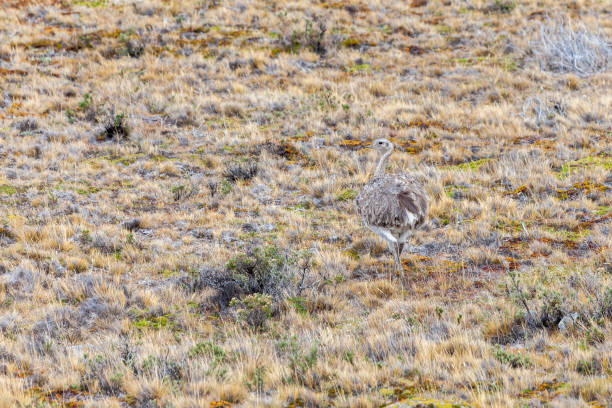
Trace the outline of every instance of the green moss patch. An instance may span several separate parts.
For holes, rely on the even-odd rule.
[[[352,189],[346,189],[344,190],[343,190],[338,194],[337,199],[341,201],[347,201],[355,199],[357,197],[358,193],[356,190]]]
[[[8,185],[0,185],[0,194],[9,195],[13,195],[17,193],[17,189],[15,187]]]

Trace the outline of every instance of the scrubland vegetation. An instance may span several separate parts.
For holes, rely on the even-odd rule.
[[[607,407],[612,401],[612,85],[612,3],[598,0],[454,0],[285,2],[253,1],[40,1],[1,2],[0,16],[0,406],[77,407],[381,406],[398,402],[405,407],[502,407],[506,406]],[[381,136],[397,144],[390,166],[413,174],[423,182],[432,199],[429,228],[415,234],[403,255],[405,277],[393,274],[392,258],[381,240],[362,226],[352,200],[374,171],[376,154],[363,146]]]

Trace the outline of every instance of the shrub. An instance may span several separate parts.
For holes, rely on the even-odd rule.
[[[38,129],[39,127],[38,122],[33,118],[27,118],[12,125],[12,127],[16,128],[18,130],[22,133],[28,132],[32,132]]]
[[[273,302],[271,296],[258,293],[249,295],[240,300],[236,298],[233,298],[229,305],[235,308],[239,319],[245,322],[251,327],[260,328],[264,327],[266,322],[273,314]]]
[[[522,107],[522,111],[521,116],[525,119],[525,123],[533,129],[538,129],[544,126],[554,126],[557,122],[558,116],[565,116],[565,108],[562,102],[551,100],[546,98],[542,98],[538,96],[532,96],[527,98]]]
[[[586,376],[599,375],[602,373],[603,365],[601,360],[597,357],[593,357],[589,359],[582,359],[578,360],[575,367],[575,371],[578,373]]]
[[[510,274],[512,287],[509,291],[510,298],[526,310],[510,325],[509,332],[519,334],[523,337],[537,329],[545,328],[551,330],[560,330],[565,333],[571,328],[578,333],[582,333],[589,344],[605,342],[606,334],[599,328],[605,326],[605,319],[609,319],[612,315],[612,287],[605,282],[602,274],[589,271],[578,271],[565,275],[556,269],[550,270],[543,270],[531,277],[526,289],[523,289],[521,283],[515,273]]]
[[[91,247],[96,249],[105,254],[112,254],[117,252],[121,250],[121,246],[116,236],[109,236],[108,234],[100,232],[95,232],[91,234],[87,231],[83,231],[80,238],[81,242],[85,244],[89,243]]]
[[[600,306],[601,313],[601,317],[612,318],[612,285],[609,285],[604,294],[602,298]]]
[[[203,355],[205,357],[210,361],[209,368],[215,375],[219,379],[223,379],[227,372],[227,368],[224,366],[230,361],[230,357],[222,347],[211,341],[207,341],[205,342],[199,342],[193,347],[192,347],[188,353],[188,357],[192,359],[196,359]]]
[[[199,342],[190,350],[188,354],[190,358],[196,358],[201,355],[205,355],[211,357],[216,361],[220,363],[226,360],[227,356],[223,348],[212,342],[208,341],[206,342]]]
[[[505,350],[499,346],[495,346],[492,351],[496,359],[502,363],[509,365],[514,368],[523,367],[529,367],[532,365],[531,361],[528,356],[523,356],[517,353],[512,353]]]
[[[546,24],[540,24],[538,38],[532,45],[535,56],[542,70],[560,73],[575,73],[582,77],[606,71],[609,67],[612,60],[612,47],[601,34],[592,32],[583,25],[575,29],[566,22],[559,21],[553,22],[549,20]]]
[[[183,379],[184,377],[183,369],[180,364],[167,357],[160,357],[149,355],[142,363],[141,369],[137,371],[140,374],[155,374],[165,380],[169,380],[171,382],[177,382]]]
[[[285,337],[276,342],[277,352],[281,355],[285,355],[289,360],[289,367],[291,371],[291,377],[286,380],[293,382],[304,383],[306,380],[309,372],[316,364],[318,360],[318,345],[312,345],[308,351],[304,350],[302,345],[296,336]]]
[[[549,328],[555,328],[566,314],[568,313],[562,297],[560,293],[553,291],[547,291],[541,296],[542,302],[540,319],[543,326]]]
[[[333,38],[328,38],[327,31],[327,24],[323,17],[315,16],[316,17],[304,19],[303,29],[290,29],[290,22],[284,22],[281,30],[282,34],[278,35],[278,40],[283,51],[296,52],[303,47],[311,50],[321,56],[325,56],[334,45],[337,39]]]
[[[495,0],[493,3],[483,9],[484,12],[493,13],[509,13],[513,11],[516,7],[516,3],[513,1],[509,1]]]
[[[183,201],[188,199],[198,194],[199,188],[197,184],[191,183],[190,186],[182,185],[176,185],[171,188],[171,191],[173,195],[174,201]]]
[[[224,176],[228,182],[235,182],[238,180],[249,180],[256,176],[258,172],[258,166],[254,163],[249,163],[251,164],[239,165],[241,164],[229,166],[225,172]]]
[[[273,246],[263,248],[255,248],[230,260],[226,265],[226,269],[241,286],[245,293],[249,294],[258,293],[270,295],[277,299],[285,297],[289,288],[292,283],[292,278],[291,267],[294,263],[294,259]]]
[[[99,392],[105,395],[118,395],[122,389],[123,375],[122,368],[120,362],[100,354],[94,357],[84,354],[84,362],[85,368],[81,376],[79,387],[81,390],[89,392]]]
[[[325,55],[327,51],[323,43],[323,42],[327,28],[325,21],[321,17],[316,17],[312,19],[307,19],[305,22],[305,29],[302,33],[298,33],[301,35],[303,43],[316,53],[320,55]]]
[[[290,253],[272,246],[251,248],[247,252],[240,254],[228,261],[223,271],[205,269],[191,275],[179,278],[177,283],[186,289],[193,292],[208,288],[216,289],[216,294],[210,299],[210,303],[203,307],[216,309],[221,312],[226,310],[228,306],[232,306],[238,318],[255,327],[263,327],[266,319],[274,315],[280,308],[285,306],[285,300],[289,298],[301,299],[301,292],[307,285],[314,286],[308,276],[309,253]]]
[[[123,113],[121,114],[112,115],[105,121],[104,127],[101,133],[97,136],[97,140],[100,141],[113,139],[122,140],[128,139],[130,134],[130,129],[126,122],[126,117]]]
[[[212,197],[214,197],[218,190],[218,182],[214,180],[209,180],[211,181],[208,181],[207,185],[209,189],[211,198]]]

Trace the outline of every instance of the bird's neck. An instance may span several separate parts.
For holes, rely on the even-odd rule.
[[[376,168],[374,175],[374,177],[380,177],[384,175],[385,173],[389,158],[391,155],[393,150],[389,150],[382,155]]]

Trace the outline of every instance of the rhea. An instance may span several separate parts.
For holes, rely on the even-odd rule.
[[[403,173],[387,174],[386,170],[390,157],[394,150],[394,145],[388,139],[378,139],[373,141],[371,145],[379,153],[379,160],[374,175],[357,196],[356,201],[358,212],[367,227],[384,239],[387,243],[395,261],[396,271],[404,274],[400,256],[407,240],[413,231],[425,223],[428,210],[429,200],[421,183],[414,178]]]

